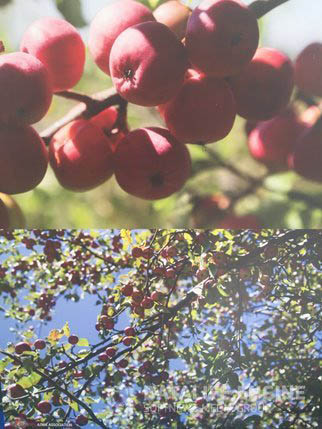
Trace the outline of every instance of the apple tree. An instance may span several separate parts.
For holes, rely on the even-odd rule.
[[[11,333],[5,332],[1,342],[0,378],[3,395],[2,405],[6,421],[6,428],[46,425],[105,428],[200,428],[317,428],[321,423],[321,271],[322,233],[315,230],[153,230],[43,230],[2,232],[0,240],[1,255],[0,284],[2,320],[11,320]],[[76,323],[86,320],[90,334],[86,336],[71,329],[72,305],[81,306],[83,301],[88,302],[76,316]],[[56,314],[67,303],[63,322],[56,323]],[[91,311],[96,316],[90,321]]]

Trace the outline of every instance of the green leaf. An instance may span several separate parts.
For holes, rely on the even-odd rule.
[[[86,350],[81,350],[77,353],[77,357],[78,356],[83,358],[89,355],[90,353],[90,351]]]
[[[64,333],[61,333],[58,329],[55,329],[51,330],[48,336],[48,339],[51,344],[54,345],[64,336]]]
[[[122,237],[123,245],[123,249],[126,250],[128,249],[132,242],[131,230],[126,229],[122,229],[120,233],[121,237]]]
[[[72,346],[70,343],[65,343],[67,344],[63,344],[62,347],[64,350],[65,351],[67,352]]]
[[[216,289],[217,287],[217,289],[220,294],[221,295],[225,297],[228,297],[229,295],[222,287],[221,285],[217,284]]]
[[[33,386],[37,385],[42,378],[40,375],[34,372],[33,372],[27,377],[22,377],[22,378],[18,380],[18,384],[20,384],[24,389],[29,388]]]
[[[83,16],[81,4],[80,0],[56,0],[56,4],[57,8],[62,14],[66,20],[76,27],[83,27],[87,25],[87,24]]]
[[[31,358],[23,358],[22,361],[22,366],[26,369],[28,370],[26,371],[32,371],[34,363],[33,364],[33,359]]]
[[[77,344],[79,346],[85,347],[89,347],[89,341],[85,338],[80,338]]]
[[[69,324],[67,321],[62,329],[65,336],[68,337],[70,336],[70,331]]]
[[[12,359],[11,358],[7,358],[1,361],[0,362],[0,373],[1,375],[1,371],[2,373],[3,371],[10,363],[11,361],[12,363]]]
[[[48,401],[50,401],[51,400],[53,396],[53,392],[45,392],[43,396],[43,400]]]
[[[70,399],[68,400],[68,404],[74,411],[78,412],[79,411],[79,407],[77,402],[73,401]]]

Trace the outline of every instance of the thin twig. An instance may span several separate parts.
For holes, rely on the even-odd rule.
[[[109,89],[95,94],[91,97],[82,94],[66,91],[58,93],[59,96],[81,102],[60,119],[42,132],[41,136],[46,144],[48,145],[53,135],[60,129],[72,121],[81,118],[85,118],[89,119],[107,108],[115,105],[120,106],[126,105],[126,101],[118,94],[116,93],[114,88],[109,88]]]
[[[255,1],[249,5],[249,7],[255,14],[257,18],[258,19],[262,17],[269,12],[275,8],[287,2],[289,0],[257,0]]]

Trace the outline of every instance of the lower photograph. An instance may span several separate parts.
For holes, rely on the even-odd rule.
[[[29,428],[195,428],[255,429],[278,428],[320,428],[322,424],[322,373],[321,332],[322,230],[248,229],[241,230],[155,229],[63,230],[0,230],[0,429]]]

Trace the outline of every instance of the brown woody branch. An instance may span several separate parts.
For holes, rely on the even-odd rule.
[[[94,422],[100,427],[104,429],[106,429],[106,426],[97,418],[95,414],[89,406],[84,402],[64,388],[54,381],[52,377],[41,371],[36,367],[35,368],[34,364],[32,370],[43,378],[50,382],[57,390],[63,393],[87,411],[93,422]],[[10,353],[0,350],[0,351],[3,355],[7,356],[23,365],[23,363],[21,359],[15,356]]]
[[[257,0],[255,1],[249,5],[249,7],[255,14],[258,19],[262,17],[269,12],[275,8],[287,2],[289,0]]]
[[[88,119],[98,114],[102,111],[109,107],[117,105],[119,108],[119,112],[120,120],[118,117],[116,126],[120,125],[120,121],[124,120],[127,106],[127,101],[122,98],[119,94],[115,92],[114,88],[108,88],[110,89],[94,94],[93,96],[89,96],[72,91],[65,91],[57,93],[56,95],[64,98],[76,101],[80,103],[59,120],[42,132],[41,136],[46,144],[48,145],[52,137],[57,131],[70,122],[77,119],[82,118]]]

